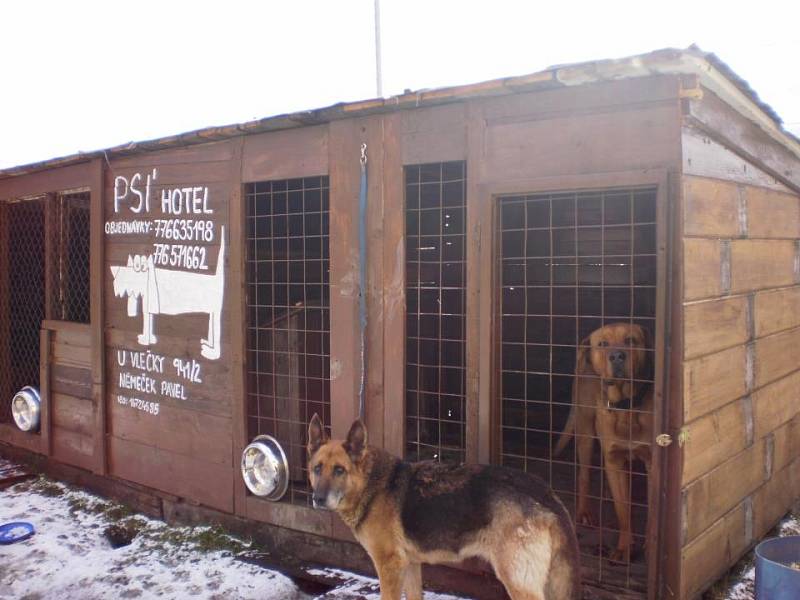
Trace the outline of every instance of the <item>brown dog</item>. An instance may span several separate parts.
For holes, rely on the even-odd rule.
[[[336,510],[371,557],[379,577],[382,600],[400,600],[404,589],[408,600],[422,600],[421,563],[457,562],[469,557],[480,557],[488,561],[513,600],[566,600],[580,597],[578,548],[573,527],[565,507],[546,484],[535,476],[506,468],[477,465],[450,466],[435,462],[407,463],[380,449],[367,446],[367,431],[361,421],[354,422],[345,441],[328,441],[318,415],[314,415],[309,425],[308,464],[314,507]]]
[[[558,455],[574,435],[579,468],[576,522],[592,525],[593,520],[588,504],[588,498],[593,447],[595,436],[599,439],[604,459],[605,472],[614,503],[620,532],[617,547],[611,554],[612,561],[628,562],[633,541],[631,529],[630,464],[634,458],[641,460],[649,474],[651,459],[651,442],[653,434],[653,400],[651,363],[646,349],[650,347],[647,333],[641,326],[625,323],[614,323],[596,330],[581,342],[576,361],[576,375],[573,386],[571,411],[565,428],[554,450],[554,455]]]

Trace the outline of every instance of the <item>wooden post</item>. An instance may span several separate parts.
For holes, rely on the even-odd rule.
[[[468,106],[467,127],[467,172],[466,177],[467,223],[466,254],[467,263],[466,324],[466,356],[467,388],[466,392],[467,432],[466,462],[492,463],[492,451],[491,447],[494,395],[491,387],[493,366],[493,298],[494,288],[492,284],[492,199],[484,196],[481,186],[484,148],[485,122],[481,106],[473,102]]]
[[[405,326],[406,306],[405,290],[406,284],[406,272],[404,178],[402,160],[401,133],[402,113],[393,113],[384,117],[383,166],[383,257],[384,279],[383,283],[384,391],[384,448],[397,456],[405,455],[405,350],[406,330]]]
[[[364,136],[360,129],[360,123],[354,120],[332,121],[329,128],[330,234],[330,317],[331,426],[334,439],[345,437],[354,418],[359,414],[359,370],[360,366],[358,304],[358,238],[357,232],[359,180],[359,149]]]
[[[95,417],[94,430],[94,471],[103,476],[108,472],[106,403],[105,390],[105,340],[104,335],[105,315],[104,280],[105,282],[104,227],[105,209],[103,200],[105,166],[102,158],[92,160],[90,175],[90,316],[92,363],[91,367],[92,377],[92,399]]]
[[[40,387],[41,409],[40,420],[41,452],[47,456],[52,456],[52,396],[50,392],[50,365],[51,337],[52,333],[49,329],[43,328],[40,331]]]
[[[232,464],[234,468],[234,510],[237,515],[244,515],[246,511],[246,489],[238,470],[243,450],[247,443],[246,402],[246,346],[247,340],[246,283],[245,279],[246,267],[246,212],[243,200],[242,159],[245,138],[243,136],[233,141],[233,155],[230,162],[230,185],[231,193],[229,205],[229,239],[234,241],[229,247],[229,265],[227,286],[232,291],[229,311],[230,317],[228,328],[230,332],[231,345],[232,401]]]

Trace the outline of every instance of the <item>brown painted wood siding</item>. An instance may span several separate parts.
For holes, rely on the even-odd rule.
[[[684,431],[688,434],[683,450],[682,597],[693,597],[731,565],[782,516],[800,492],[800,447],[796,441],[800,416],[800,361],[796,349],[800,343],[800,197],[749,164],[748,181],[726,180],[706,176],[720,173],[706,169],[708,148],[699,151],[693,140],[697,134],[686,130],[684,153],[702,158],[686,168],[682,183],[683,205],[683,341],[683,399]]]
[[[110,474],[232,513],[233,509],[232,413],[234,401],[232,397],[230,305],[239,297],[224,285],[230,275],[230,215],[232,142],[221,142],[115,160],[106,170],[104,186],[104,266],[106,397],[108,416],[108,458]],[[152,340],[142,340],[147,318],[145,300],[152,315]],[[222,315],[215,312],[217,305],[212,299],[219,291],[222,285]],[[126,228],[138,223],[148,230],[130,233]],[[218,317],[222,332],[215,328]],[[219,259],[224,244],[223,263]]]

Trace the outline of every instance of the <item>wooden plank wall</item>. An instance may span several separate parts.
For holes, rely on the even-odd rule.
[[[231,296],[225,285],[230,273],[230,234],[229,217],[234,141],[227,141],[158,152],[113,160],[104,173],[104,267],[106,392],[108,431],[108,467],[110,474],[228,512],[233,512],[232,401],[230,310]],[[151,301],[154,339],[143,340],[144,295]],[[145,227],[145,231],[129,233],[132,223]],[[226,257],[219,261],[223,244]],[[218,322],[222,332],[213,330]]]
[[[682,556],[681,599],[695,596],[724,572],[785,513],[800,494],[800,344],[800,197],[767,175],[693,130],[684,132],[684,176],[682,181],[683,209],[683,359],[683,401],[685,441],[682,481]]]
[[[50,334],[42,337],[49,343],[47,368],[42,372],[48,376],[47,384],[41,387],[49,400],[50,422],[49,441],[53,458],[59,461],[90,470],[94,466],[95,428],[95,408],[92,397],[92,354],[90,325],[60,322],[45,322],[43,329]]]

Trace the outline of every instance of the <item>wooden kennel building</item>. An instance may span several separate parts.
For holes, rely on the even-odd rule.
[[[623,562],[608,559],[620,527],[597,438],[592,446],[588,500],[594,524],[578,526],[586,588],[603,597],[693,598],[701,593],[777,522],[800,493],[800,143],[751,89],[716,57],[692,48],[553,68],[530,75],[341,105],[81,154],[0,171],[0,450],[166,518],[219,520],[301,560],[367,570],[368,561],[336,516],[310,508],[304,470],[305,425],[315,411],[338,438],[358,415],[361,376],[359,203],[362,143],[366,145],[365,416],[371,443],[406,457],[503,464],[547,478],[574,512],[579,471],[574,440],[559,454],[553,452],[570,413],[578,357],[590,333],[612,322],[640,326],[649,340],[644,356],[649,369],[636,374],[652,392],[650,465],[631,460],[626,469],[635,550]],[[259,433],[276,436],[289,457],[287,495],[275,503],[249,493],[239,472],[242,449]],[[499,598],[498,584],[475,563],[458,576],[443,568],[429,570],[431,581],[454,591]],[[26,384],[40,388],[42,415],[38,433],[23,433],[13,423],[9,401]]]

